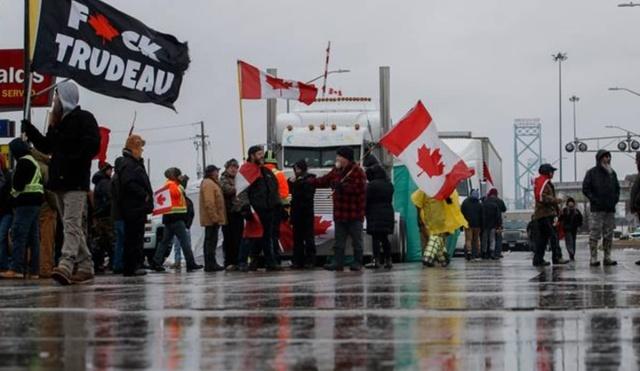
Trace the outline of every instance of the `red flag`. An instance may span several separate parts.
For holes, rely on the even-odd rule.
[[[420,100],[415,107],[382,138],[379,143],[395,156],[400,159],[407,168],[417,186],[429,196],[439,200],[443,200],[450,196],[457,186],[459,182],[473,175],[474,171],[439,138],[437,129],[429,113]]]
[[[483,178],[493,186],[494,184],[490,171],[486,162],[487,161],[483,161]]]
[[[244,227],[243,232],[243,238],[262,238],[264,231],[262,224],[259,217],[257,213],[252,209],[252,216],[251,220],[247,220]]]
[[[241,88],[241,98],[246,99],[266,99],[273,98],[297,100],[308,105],[314,102],[317,96],[318,89],[315,86],[296,81],[282,79],[271,75],[269,75],[255,67],[242,61],[238,61],[238,66],[240,74]]]
[[[110,134],[111,130],[105,127],[99,127],[100,137],[100,146],[99,151],[95,157],[93,158],[99,160],[99,168],[106,162],[107,156],[107,152],[109,144],[110,138]]]
[[[254,181],[262,176],[260,169],[260,166],[255,164],[251,162],[245,162],[240,168],[235,178],[235,182],[236,192],[239,194],[251,185]]]

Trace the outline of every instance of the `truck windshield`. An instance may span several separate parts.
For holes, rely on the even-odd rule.
[[[284,161],[284,167],[291,168],[297,162],[301,160],[305,160],[309,168],[330,168],[334,166],[337,151],[339,147],[325,147],[319,148],[297,147],[286,147],[283,149]],[[352,146],[354,153],[354,158],[358,160],[360,159],[360,146]]]

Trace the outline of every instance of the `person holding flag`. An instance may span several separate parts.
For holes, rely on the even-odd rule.
[[[276,228],[279,228],[280,220],[276,220],[276,213],[281,208],[282,202],[278,190],[278,185],[276,177],[272,171],[265,167],[265,153],[262,146],[255,145],[249,148],[247,155],[247,161],[240,169],[236,179],[236,188],[239,194],[245,190],[250,207],[254,210],[262,226],[263,231],[262,238],[258,246],[253,252],[262,250],[264,256],[266,269],[273,271],[281,270],[274,257],[274,253],[273,238]],[[254,259],[252,259],[250,268],[255,269],[257,263],[255,254],[252,254]]]
[[[344,256],[347,238],[351,237],[353,247],[354,261],[350,268],[353,271],[361,271],[363,262],[363,224],[365,216],[366,192],[366,174],[360,165],[355,161],[353,148],[348,147],[342,147],[338,149],[334,168],[324,176],[308,180],[317,188],[326,188],[330,187],[332,191],[335,232],[335,251],[334,262],[325,266],[325,269],[332,271],[344,271]]]
[[[165,227],[163,238],[156,251],[150,268],[157,272],[165,272],[163,265],[167,250],[173,245],[174,237],[178,238],[181,247],[187,264],[187,273],[204,268],[203,266],[196,263],[191,247],[191,243],[187,226],[187,213],[188,211],[185,191],[181,183],[181,177],[182,173],[180,169],[172,167],[165,171],[164,175],[167,179],[165,186],[155,193],[155,202],[158,207],[154,210],[154,214],[162,214],[162,222]],[[164,206],[169,202],[168,206]]]
[[[60,284],[65,285],[90,281],[95,276],[91,253],[87,245],[87,231],[84,227],[87,223],[86,209],[90,184],[90,173],[92,160],[100,150],[100,133],[95,117],[89,112],[82,109],[79,104],[79,92],[77,86],[71,82],[60,82],[55,90],[54,103],[49,119],[49,124],[46,136],[41,134],[29,120],[22,120],[22,130],[38,151],[51,156],[47,188],[56,193],[63,221],[64,239],[62,254],[57,267],[52,271],[52,278]],[[78,271],[73,274],[75,265]]]
[[[539,167],[539,175],[534,181],[535,210],[533,216],[536,230],[536,234],[535,248],[533,260],[533,265],[537,267],[546,266],[551,264],[543,259],[547,245],[551,242],[552,256],[554,265],[568,264],[568,260],[562,259],[562,252],[558,243],[557,232],[555,225],[563,200],[556,197],[555,187],[551,181],[556,170],[552,165],[545,163]]]

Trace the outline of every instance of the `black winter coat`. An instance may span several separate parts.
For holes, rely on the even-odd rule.
[[[491,229],[496,228],[500,226],[502,221],[502,213],[506,211],[506,206],[502,200],[497,197],[486,197],[482,203],[482,225],[484,229]]]
[[[12,174],[9,170],[0,175],[3,179],[0,185],[0,217],[12,213],[13,206],[12,201],[13,201],[11,195],[10,196],[12,181]]]
[[[469,224],[469,228],[482,228],[482,219],[483,211],[482,204],[479,199],[475,198],[467,197],[463,202],[461,206],[461,211],[463,215]]]
[[[590,203],[590,212],[615,212],[616,205],[619,201],[620,195],[620,186],[615,170],[610,173],[600,165],[596,165],[587,172],[583,181],[582,189],[583,193]]]
[[[117,159],[115,163],[115,174],[113,183],[115,211],[114,219],[120,217],[124,219],[137,219],[145,217],[153,211],[153,193],[147,173],[142,159],[138,160],[134,158],[128,150],[123,150],[123,156]]]
[[[95,217],[100,218],[109,217],[111,214],[112,202],[111,179],[101,171],[97,171],[92,178],[92,182],[94,185],[94,191],[93,195],[94,199],[94,213]]]
[[[90,173],[92,160],[99,151],[100,143],[100,135],[97,123],[92,114],[77,107],[66,115],[58,124],[49,128],[45,137],[29,122],[23,122],[23,130],[27,135],[29,139],[40,152],[51,155],[51,159],[49,167],[49,181],[46,187],[53,191],[90,191]]]
[[[581,227],[583,223],[583,219],[582,215],[578,209],[569,210],[571,209],[564,207],[559,217],[559,221],[565,231],[575,233]]]
[[[631,212],[638,214],[640,214],[640,174],[636,175],[630,192],[630,208]]]
[[[369,179],[366,190],[366,229],[368,234],[392,234],[394,230],[395,219],[393,205],[393,199],[394,189],[393,185],[388,179],[384,169],[379,166],[375,166],[372,168],[367,169],[367,178]]]
[[[276,211],[274,210],[281,205],[281,201],[278,190],[278,184],[275,176],[272,171],[264,167],[260,168],[262,176],[254,181],[247,189],[250,205],[258,212]]]
[[[306,174],[296,178],[294,182],[289,181],[289,187],[291,194],[291,220],[292,224],[296,224],[296,222],[304,220],[308,222],[309,219],[313,220],[315,215],[314,208],[315,187],[308,181],[316,176],[312,174]]]

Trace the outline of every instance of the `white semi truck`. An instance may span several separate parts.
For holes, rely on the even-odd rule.
[[[288,176],[293,175],[292,166],[298,161],[303,159],[309,164],[309,172],[321,176],[327,173],[333,168],[337,149],[343,146],[349,146],[354,150],[355,158],[360,161],[372,143],[376,143],[381,136],[380,113],[369,97],[332,97],[318,99],[310,106],[296,105],[292,112],[279,114],[276,121],[276,136],[279,149],[279,162]],[[318,256],[329,256],[333,254],[333,225],[332,221],[333,207],[330,189],[317,189],[315,197],[315,212],[317,221],[324,224],[325,228],[316,228],[316,241],[318,248]],[[396,212],[395,230],[391,239],[393,256],[397,260],[402,260],[406,252],[403,221]],[[364,256],[371,255],[371,242],[369,236],[364,235]]]

